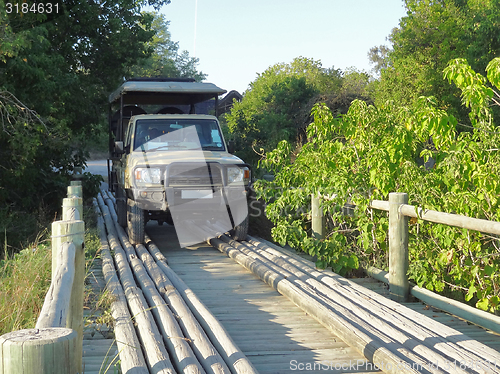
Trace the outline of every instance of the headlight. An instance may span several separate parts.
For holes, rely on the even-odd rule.
[[[250,179],[250,171],[248,167],[228,167],[227,170],[228,184],[234,183],[243,182],[245,185],[249,183]]]
[[[161,182],[161,172],[159,168],[136,168],[134,174],[136,184],[160,184]]]

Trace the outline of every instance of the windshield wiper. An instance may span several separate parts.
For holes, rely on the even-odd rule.
[[[202,149],[205,150],[223,150],[223,148],[222,147],[212,146],[203,146]]]
[[[157,148],[148,149],[147,152],[160,150],[161,149],[178,148],[187,148],[186,146],[182,145],[163,145],[165,146],[155,147]]]

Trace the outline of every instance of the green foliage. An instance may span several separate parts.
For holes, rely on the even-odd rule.
[[[15,12],[6,15],[2,12],[3,36],[14,44],[5,50],[1,49],[0,74],[1,88],[11,92],[30,108],[34,110],[50,124],[67,127],[75,132],[92,133],[94,129],[104,124],[106,120],[108,94],[121,82],[129,67],[148,57],[154,51],[148,43],[156,32],[150,28],[154,19],[151,13],[141,13],[141,6],[150,5],[156,8],[169,3],[169,0],[132,1],[120,0],[116,2],[84,2],[62,1],[58,2],[59,13],[54,12],[50,15],[19,14]]]
[[[50,285],[51,271],[51,258],[50,243],[42,240],[42,234],[34,244],[21,251],[11,258],[4,258],[0,263],[0,315],[2,315],[2,319],[0,319],[0,335],[13,331],[28,328],[33,328],[40,313],[46,293]]]
[[[168,36],[167,24],[162,17],[155,17],[154,13],[141,12],[142,6],[149,5],[157,9],[171,1],[167,0],[120,0],[116,2],[86,2],[64,1],[53,2],[53,13],[6,13],[6,2],[0,0],[0,113],[0,228],[10,247],[19,247],[19,243],[29,239],[29,232],[34,233],[45,216],[53,217],[74,168],[84,165],[88,143],[107,130],[108,95],[127,76],[130,67],[149,59],[152,53],[165,52],[173,42],[159,39]],[[182,53],[176,56],[175,67],[183,74],[196,73],[194,60]],[[84,188],[89,195],[95,194],[99,181],[95,177],[85,176]],[[162,63],[169,63],[170,55],[162,55]],[[14,5],[22,6],[22,2],[12,1]]]
[[[102,176],[97,174],[93,174],[89,172],[84,172],[82,180],[82,193],[85,199],[86,200],[90,200],[97,197],[98,193],[99,193],[101,188],[101,182],[105,181]]]
[[[292,147],[288,141],[283,141],[261,161],[261,166],[276,173],[273,182],[257,181],[256,194],[268,203],[266,214],[275,225],[272,233],[274,239],[317,256],[319,266],[330,266],[341,273],[357,267],[358,263],[387,268],[388,222],[386,213],[368,209],[369,202],[374,199],[387,200],[390,191],[408,192],[411,205],[472,217],[500,221],[500,185],[497,181],[500,172],[499,133],[493,125],[490,103],[498,94],[486,85],[486,79],[472,70],[464,60],[452,60],[445,71],[446,78],[455,83],[461,91],[464,105],[469,110],[473,130],[469,133],[456,133],[457,119],[439,107],[434,97],[420,97],[411,107],[389,102],[375,107],[359,100],[353,102],[347,114],[335,117],[325,105],[316,105],[312,112],[314,120],[307,128],[308,143],[304,144],[295,159],[291,158]],[[419,285],[438,292],[453,293],[460,291],[463,299],[485,310],[497,310],[500,290],[499,286],[500,242],[493,236],[412,219],[410,227],[410,278]],[[310,195],[323,194],[323,209],[327,218],[325,240],[311,239]],[[498,86],[500,59],[488,64],[488,78],[493,85]],[[346,203],[356,205],[354,216],[341,214]]]
[[[166,20],[164,15],[159,13],[144,13],[152,16],[151,29],[156,33],[147,44],[152,53],[149,57],[140,61],[135,65],[128,68],[127,77],[151,77],[160,76],[164,77],[193,78],[197,81],[203,81],[207,75],[201,72],[197,71],[198,58],[190,57],[188,51],[183,51],[179,54],[179,47],[178,43],[171,40],[171,35],[168,29],[170,21]]]
[[[353,69],[347,71],[343,74],[340,70],[323,68],[320,61],[300,57],[288,64],[277,64],[269,68],[250,84],[250,88],[245,94],[242,101],[234,104],[231,111],[226,117],[229,133],[235,141],[238,156],[242,157],[247,162],[255,166],[265,152],[272,150],[280,141],[285,139],[291,144],[299,146],[306,141],[306,134],[305,127],[310,121],[310,110],[316,102],[324,102],[336,112],[345,112],[353,99],[367,96],[366,87],[369,81],[369,76],[365,73],[359,72]]]
[[[475,71],[484,71],[489,61],[500,53],[500,40],[492,35],[498,35],[500,28],[500,5],[498,0],[475,0],[466,2],[461,0],[442,1],[422,0],[406,0],[407,16],[402,18],[398,27],[393,30],[389,38],[392,43],[392,48],[382,60],[386,67],[381,69],[381,78],[376,91],[376,104],[381,105],[390,99],[409,106],[414,105],[420,96],[434,96],[439,106],[455,116],[461,124],[469,125],[468,111],[460,104],[460,91],[442,79],[442,72],[450,59],[465,58]],[[377,57],[384,57],[379,52],[378,56],[374,51],[371,55],[377,63]],[[458,130],[463,131],[467,128],[460,126]]]

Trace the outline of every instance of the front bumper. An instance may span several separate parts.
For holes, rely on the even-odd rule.
[[[132,190],[133,199],[141,209],[152,211],[167,211],[173,206],[190,211],[202,211],[219,210],[224,211],[227,205],[239,204],[243,203],[247,204],[251,187],[236,187],[236,188],[220,186],[188,186],[184,187],[176,186],[156,189],[146,188],[142,189],[138,188]]]

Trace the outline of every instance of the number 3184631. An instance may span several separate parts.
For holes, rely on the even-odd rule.
[[[57,3],[54,4],[50,3],[35,3],[31,4],[25,3],[5,3],[6,9],[6,13],[10,14],[15,13],[19,14],[34,13],[42,14],[59,13],[59,4]]]

